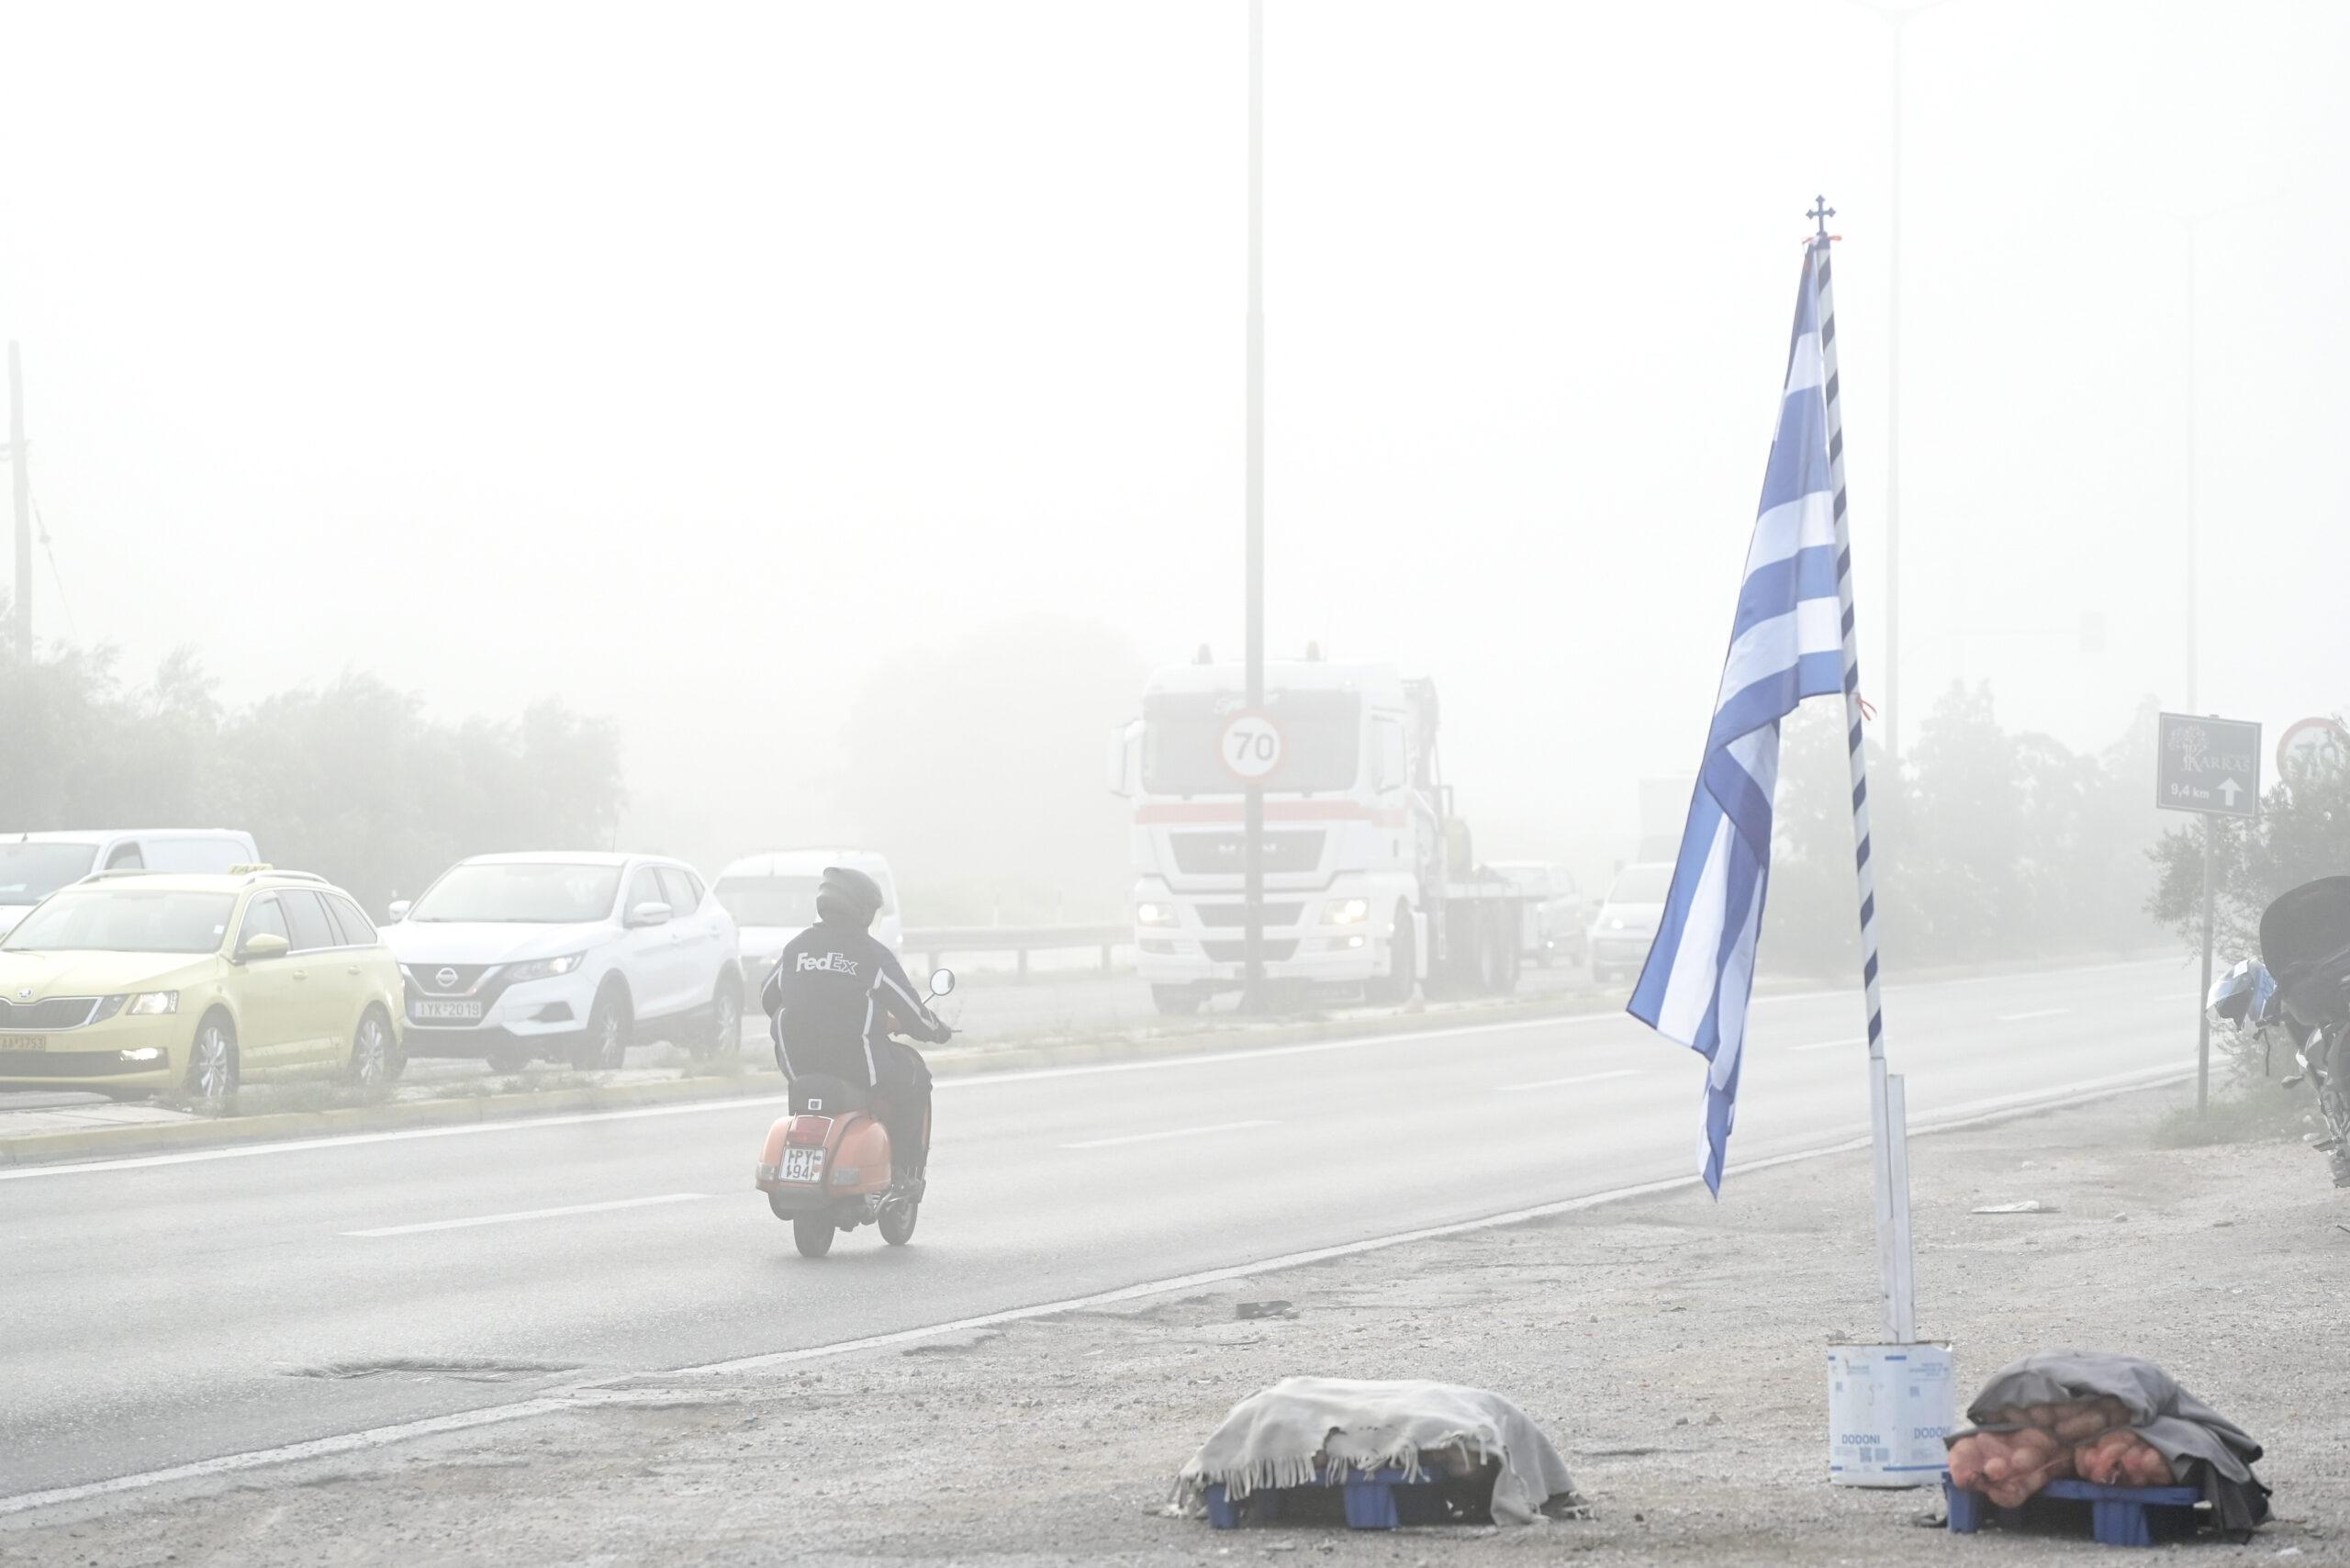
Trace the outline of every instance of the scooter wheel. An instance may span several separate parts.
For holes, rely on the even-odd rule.
[[[894,1247],[905,1246],[911,1239],[915,1230],[919,1210],[919,1200],[900,1200],[885,1204],[878,1222],[879,1234],[886,1243]]]
[[[827,1213],[802,1213],[794,1215],[792,1222],[795,1246],[801,1257],[820,1260],[829,1252],[837,1231],[837,1226]]]

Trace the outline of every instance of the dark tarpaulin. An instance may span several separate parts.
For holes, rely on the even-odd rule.
[[[2170,1462],[2174,1478],[2181,1484],[2199,1484],[2218,1528],[2241,1540],[2268,1518],[2268,1491],[2250,1469],[2265,1450],[2249,1434],[2192,1395],[2156,1365],[2140,1358],[2110,1353],[2062,1350],[2029,1356],[2001,1370],[1987,1382],[1968,1408],[1968,1418],[1978,1426],[1994,1421],[2000,1409],[2112,1396],[2129,1409],[2134,1431]],[[1970,1433],[1962,1429],[1949,1435],[1951,1443]]]

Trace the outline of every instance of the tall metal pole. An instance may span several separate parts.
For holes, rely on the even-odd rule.
[[[2187,505],[2187,606],[2185,637],[2187,666],[2186,708],[2188,712],[2199,711],[2199,595],[2198,583],[2197,409],[2197,290],[2199,219],[2188,219],[2187,380],[2186,496]],[[2209,867],[2209,839],[2207,835],[2207,892]],[[2209,977],[2206,973],[2205,993],[2209,992]],[[2207,970],[2209,958],[2207,914]]]
[[[1262,225],[1262,0],[1250,0],[1248,72],[1246,530],[1246,678],[1248,704],[1253,711],[1264,704],[1263,545],[1263,328],[1261,254]],[[1263,924],[1263,790],[1253,780],[1247,786],[1245,812],[1245,1007],[1254,1010],[1264,1005]]]
[[[29,660],[32,650],[32,595],[33,573],[28,448],[24,430],[24,403],[18,343],[12,340],[6,348],[10,402],[9,449],[15,526],[14,624],[15,653],[19,660]]]
[[[1899,754],[1900,565],[1900,454],[1901,332],[1904,35],[1910,14],[1903,13],[1893,19],[1893,103],[1891,147],[1889,347],[1885,547],[1886,623],[1886,685],[1883,709],[1887,760],[1897,759]]]

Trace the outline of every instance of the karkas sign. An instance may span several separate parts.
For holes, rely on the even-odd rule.
[[[2159,808],[2250,818],[2257,816],[2262,752],[2258,723],[2171,713],[2159,714],[2156,804]]]

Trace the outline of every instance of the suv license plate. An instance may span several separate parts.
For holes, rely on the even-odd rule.
[[[782,1159],[778,1179],[787,1182],[815,1183],[821,1182],[823,1153],[822,1148],[788,1148],[782,1151]]]
[[[483,1017],[483,1003],[477,1000],[445,1001],[432,1000],[416,1000],[411,1002],[411,1016],[418,1020],[477,1022]]]
[[[46,1052],[48,1046],[47,1036],[42,1036],[12,1035],[0,1035],[0,1050],[17,1051],[30,1053]]]

